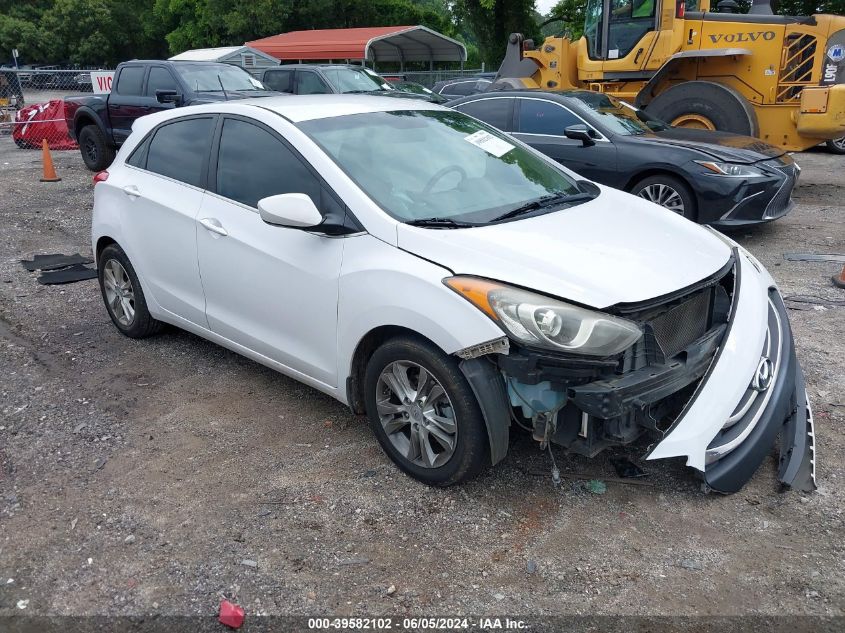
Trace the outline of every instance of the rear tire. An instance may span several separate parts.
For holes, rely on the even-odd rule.
[[[104,249],[98,259],[98,277],[104,302],[110,318],[120,332],[130,338],[145,338],[159,333],[165,325],[151,316],[147,306],[142,288],[134,269],[124,251],[116,244],[111,244]]]
[[[92,171],[97,172],[101,171],[110,166],[115,157],[115,150],[108,142],[105,136],[98,126],[91,124],[82,128],[78,136],[78,140],[83,160],[87,168]]]
[[[675,85],[656,96],[646,108],[647,113],[671,124],[676,124],[680,127],[696,127],[700,129],[711,129],[754,137],[758,136],[759,128],[756,115],[752,106],[740,93],[725,85],[703,81],[692,81]]]
[[[402,336],[387,341],[374,352],[367,364],[364,385],[365,406],[372,430],[387,455],[405,473],[428,485],[447,486],[466,481],[477,475],[490,463],[489,442],[483,417],[476,399],[456,360],[426,340],[412,336]],[[446,438],[446,444],[437,438]]]
[[[666,174],[658,174],[643,179],[635,183],[630,189],[630,193],[660,205],[694,222],[697,218],[696,199],[690,187],[679,178]]]
[[[826,147],[828,152],[841,155],[845,154],[845,136],[840,138],[826,141]]]

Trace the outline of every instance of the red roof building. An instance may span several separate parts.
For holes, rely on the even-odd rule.
[[[249,42],[246,45],[285,61],[312,61],[347,60],[366,61],[375,64],[381,62],[399,62],[404,69],[404,62],[427,61],[432,69],[434,62],[464,62],[467,57],[466,48],[462,43],[423,26],[394,26],[339,29],[326,29],[289,32]]]

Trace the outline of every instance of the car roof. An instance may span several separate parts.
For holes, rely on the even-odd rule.
[[[198,107],[198,109],[220,112],[234,111],[243,105],[259,107],[274,112],[295,123],[312,120],[358,114],[377,112],[423,110],[436,110],[451,111],[447,108],[421,99],[402,99],[365,95],[337,94],[323,94],[319,95],[291,95],[229,101]]]
[[[271,67],[266,70],[278,68],[306,68],[311,69],[315,68],[319,69],[326,68],[350,68],[360,70],[366,68],[360,65],[348,64],[318,64],[296,63],[290,63],[288,64],[281,64],[277,67]]]

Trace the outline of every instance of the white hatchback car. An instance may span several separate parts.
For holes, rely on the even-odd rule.
[[[116,328],[130,337],[145,337],[169,323],[200,335],[325,392],[368,418],[373,431],[390,458],[405,472],[428,484],[445,485],[463,481],[505,458],[511,424],[526,427],[543,447],[552,443],[589,457],[608,447],[643,441],[648,459],[684,457],[714,491],[731,492],[743,487],[781,435],[780,481],[805,490],[814,487],[812,418],[783,303],[771,277],[752,256],[727,238],[636,197],[587,182],[514,139],[466,115],[430,103],[366,96],[279,97],[184,108],[141,118],[108,171],[97,174],[92,234],[104,300]]]

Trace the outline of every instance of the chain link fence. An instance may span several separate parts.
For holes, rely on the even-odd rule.
[[[465,69],[422,71],[407,71],[394,73],[386,72],[380,74],[389,77],[402,77],[407,81],[418,83],[430,89],[438,82],[451,79],[456,79],[464,77],[474,77],[483,72],[484,68],[477,69]]]
[[[103,82],[103,73],[113,72],[105,69],[64,69],[57,67],[41,67],[37,69],[17,69],[2,67],[0,71],[0,146],[6,146],[11,143],[22,149],[41,149],[44,139],[51,150],[77,149],[76,143],[69,137],[64,117],[64,97],[95,92],[106,92],[108,87]],[[430,89],[439,81],[477,76],[484,68],[424,71],[408,71],[400,73],[383,72],[385,76],[418,83]]]
[[[37,69],[0,68],[0,144],[5,145],[13,142],[20,149],[41,149],[43,141],[47,141],[51,150],[77,149],[77,145],[68,135],[64,115],[63,97],[95,92],[96,81],[92,82],[92,70],[72,69],[63,69],[56,67],[42,67]],[[112,71],[96,69],[102,73]]]

